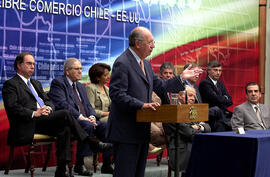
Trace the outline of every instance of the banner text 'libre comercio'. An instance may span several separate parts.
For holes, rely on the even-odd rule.
[[[117,21],[122,22],[136,23],[137,25],[140,21],[140,14],[136,12],[122,10],[118,10],[114,13],[108,8],[102,8],[91,6],[85,6],[83,7],[79,4],[74,4],[58,2],[51,1],[35,0],[30,0],[28,4],[27,4],[25,0],[2,0],[2,3],[0,4],[0,8],[11,9],[15,9],[23,11],[30,10],[31,12],[46,13],[57,15],[74,16],[79,17],[82,15],[86,18],[93,18],[105,20],[114,19]]]

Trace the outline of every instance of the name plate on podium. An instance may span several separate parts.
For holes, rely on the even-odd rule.
[[[156,112],[150,109],[142,109],[137,111],[137,122],[157,122],[172,123],[176,123],[193,122],[208,121],[208,111],[209,107],[208,104],[184,104],[180,105],[162,105],[156,108]]]

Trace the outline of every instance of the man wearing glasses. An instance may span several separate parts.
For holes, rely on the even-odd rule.
[[[8,135],[8,145],[19,146],[32,144],[34,133],[44,134],[57,137],[57,168],[55,173],[55,177],[66,177],[66,164],[72,160],[71,147],[71,135],[73,134],[79,141],[87,144],[93,150],[100,150],[104,145],[94,139],[89,138],[89,136],[81,127],[69,112],[65,110],[60,110],[56,111],[54,106],[44,91],[40,82],[30,77],[34,74],[35,62],[33,54],[29,52],[21,52],[16,58],[14,62],[14,69],[17,73],[15,76],[5,82],[3,86],[2,92],[5,109],[7,113],[10,124],[10,127]]]
[[[91,137],[95,136],[104,142],[105,140],[106,123],[98,121],[96,118],[96,113],[89,101],[86,90],[83,84],[78,81],[81,80],[82,72],[82,65],[79,59],[73,58],[68,58],[64,64],[64,75],[53,79],[48,95],[51,99],[55,105],[56,109],[65,109],[71,112],[73,116],[87,133]],[[76,162],[74,169],[74,172],[80,175],[87,176],[91,176],[92,172],[83,169],[84,162],[83,161],[84,157],[92,155],[88,145],[79,142],[77,147]],[[103,173],[113,173],[113,169],[111,165],[110,158],[110,153],[106,152],[108,153],[103,153],[103,169],[107,169]],[[104,143],[102,148],[104,151],[112,148],[112,144],[106,144]]]
[[[155,91],[158,96],[162,96],[168,92],[178,93],[180,90],[184,90],[183,80],[190,78],[201,73],[201,70],[193,71],[188,68],[179,76],[174,77],[165,81],[161,79],[153,72],[151,64],[146,59],[152,52],[155,47],[154,38],[150,30],[144,27],[136,27],[130,32],[129,39],[129,48],[124,51],[115,61],[113,66],[109,92],[112,101],[108,123],[107,137],[114,143],[114,160],[115,168],[113,177],[144,177],[147,156],[150,137],[150,123],[136,122],[136,111],[140,109],[150,109],[155,110],[160,104],[156,102],[152,102],[152,92]]]

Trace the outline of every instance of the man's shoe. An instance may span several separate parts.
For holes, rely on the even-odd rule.
[[[94,165],[93,156],[84,156],[83,160],[84,164],[84,167],[89,170],[92,171],[94,171]],[[96,170],[100,171],[101,170],[101,166],[99,162],[98,164],[98,160],[96,160],[97,164],[96,163],[97,167],[96,165]]]
[[[60,170],[58,167],[55,172],[55,177],[69,177],[68,173],[67,175],[66,172],[64,170]]]
[[[94,138],[90,138],[88,139],[89,141],[90,148],[94,153],[101,152],[105,152],[111,150],[113,147],[114,146],[110,143],[105,143],[101,142]]]
[[[152,154],[155,153],[158,154],[159,153],[164,149],[160,147],[156,147],[153,149],[148,151],[148,154]]]
[[[101,169],[101,173],[106,174],[113,174],[114,170],[115,169],[111,166],[113,165],[102,165]]]
[[[94,174],[89,170],[85,170],[81,164],[81,166],[77,165],[75,165],[74,169],[74,173],[77,173],[78,175],[85,176],[91,176]]]

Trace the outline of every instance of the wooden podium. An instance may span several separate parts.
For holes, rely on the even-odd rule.
[[[156,111],[154,111],[150,109],[142,109],[137,111],[137,122],[153,122],[174,123],[194,122],[207,121],[208,121],[208,111],[209,107],[208,104],[183,104],[181,105],[162,105],[158,107]]]
[[[184,104],[180,105],[162,105],[159,107],[157,107],[156,111],[154,111],[150,109],[142,109],[137,111],[137,122],[152,122],[173,123],[195,122],[208,121],[208,113],[209,105],[207,104]],[[175,147],[176,151],[175,156],[175,177],[179,177],[179,155],[178,155],[180,151],[179,138],[179,124],[176,124],[175,137]]]

